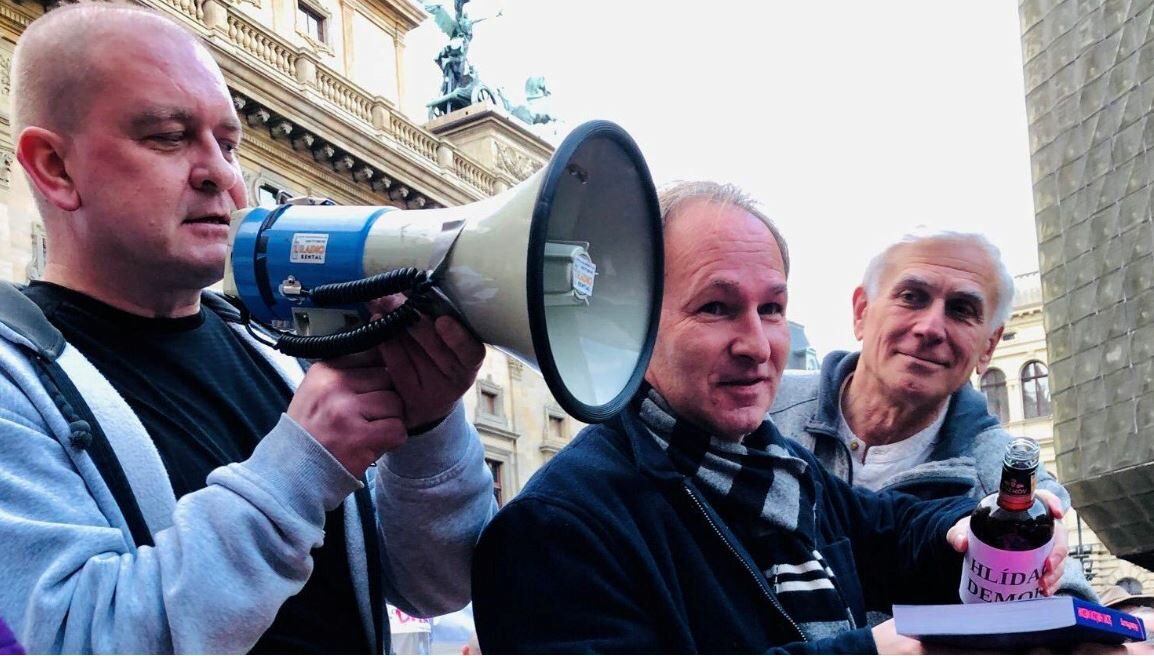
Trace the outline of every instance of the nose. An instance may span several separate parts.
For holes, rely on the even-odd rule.
[[[735,320],[734,328],[735,332],[731,345],[731,352],[734,357],[747,359],[758,364],[770,360],[771,350],[767,330],[761,315],[755,309],[744,313]]]
[[[913,328],[914,335],[920,340],[933,344],[943,341],[945,337],[945,310],[944,303],[934,303],[919,313]]]
[[[232,159],[226,156],[222,148],[215,138],[210,138],[196,148],[195,160],[192,164],[190,175],[190,184],[195,189],[209,193],[227,192],[237,185],[241,179],[237,163]]]

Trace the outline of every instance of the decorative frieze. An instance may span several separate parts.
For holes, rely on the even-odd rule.
[[[504,171],[518,180],[525,180],[543,165],[515,149],[495,139],[493,143],[495,161],[499,170]]]
[[[285,145],[298,152],[306,153],[316,162],[329,165],[338,173],[346,175],[356,184],[364,185],[376,193],[387,195],[394,202],[409,208],[432,208],[441,206],[422,193],[416,192],[406,185],[394,185],[393,178],[377,168],[315,134],[299,127],[290,118],[281,116],[237,91],[233,93],[233,104],[247,124],[254,128],[265,128],[274,141]]]
[[[14,153],[7,149],[0,149],[0,188],[6,189],[10,188],[12,169],[12,165],[15,159]]]

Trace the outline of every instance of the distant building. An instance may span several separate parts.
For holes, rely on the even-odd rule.
[[[282,194],[326,197],[345,205],[386,205],[406,209],[450,207],[474,202],[508,189],[538,170],[552,155],[552,146],[495,105],[474,105],[427,122],[401,113],[406,89],[403,77],[406,33],[429,18],[416,0],[381,0],[360,3],[331,0],[138,0],[138,4],[162,11],[203,37],[222,69],[247,134],[239,155],[250,205],[274,205]],[[475,387],[463,397],[468,416],[476,422],[495,481],[495,495],[504,503],[583,426],[562,411],[540,376],[500,350],[490,349]],[[0,279],[24,282],[44,268],[44,233],[28,186],[14,156],[14,140],[9,127],[9,70],[13,48],[27,25],[57,1],[0,0]]]
[[[791,348],[787,365],[787,369],[820,370],[820,362],[816,351],[811,345],[804,331],[804,325],[790,320],[789,325],[791,341]]]
[[[1019,9],[1041,284],[1049,349],[1057,465],[1081,514],[1116,554],[1154,569],[1154,370],[1154,181],[1154,29],[1152,0],[1020,0]]]
[[[1010,433],[1036,439],[1042,446],[1043,461],[1047,470],[1061,478],[1055,467],[1055,452],[1053,436],[1053,409],[1051,397],[1046,332],[1043,323],[1043,312],[1040,276],[1036,272],[1016,277],[1013,311],[989,367],[984,374],[973,378],[974,385],[986,395],[991,414],[998,415]],[[1130,576],[1144,583],[1146,589],[1154,589],[1154,574],[1133,564],[1112,556],[1095,534],[1078,517],[1076,512],[1070,512],[1065,519],[1069,535],[1070,556],[1082,561],[1088,578],[1100,594],[1121,578]]]

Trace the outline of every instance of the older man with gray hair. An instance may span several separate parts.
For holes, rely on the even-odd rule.
[[[769,416],[783,433],[809,448],[826,468],[849,483],[877,491],[896,490],[930,498],[964,494],[978,499],[998,490],[1004,449],[1012,437],[988,411],[984,397],[967,383],[972,373],[987,368],[1011,310],[1014,286],[997,247],[980,234],[919,229],[888,246],[869,262],[861,285],[853,292],[854,332],[863,345],[860,353],[834,352],[826,357],[819,372],[791,372],[786,374]],[[1059,592],[1096,599],[1079,567],[1068,567]],[[1049,473],[1039,469],[1038,487],[1055,493],[1068,505],[1068,494]],[[1064,545],[1065,535],[1060,528],[1058,539]]]

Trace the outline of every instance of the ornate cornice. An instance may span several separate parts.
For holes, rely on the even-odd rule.
[[[0,3],[0,28],[9,33],[15,40],[34,19],[42,13],[42,7],[34,3],[16,5],[5,3]],[[33,7],[41,10],[36,12]]]
[[[413,209],[442,207],[443,204],[433,200],[426,193],[415,190],[413,185],[400,182],[376,165],[372,164],[329,141],[319,134],[299,126],[294,119],[273,111],[261,103],[233,89],[234,105],[252,130],[266,130],[268,135],[285,149],[296,153],[310,161],[309,171],[324,175],[326,182],[339,187],[344,186],[351,195],[362,195],[366,191],[384,196],[396,205]],[[257,146],[275,157],[281,155],[261,145]]]

